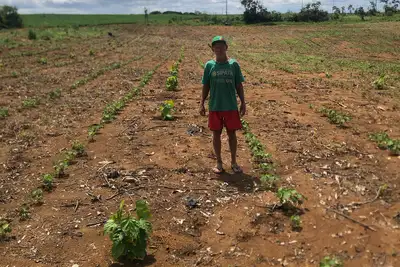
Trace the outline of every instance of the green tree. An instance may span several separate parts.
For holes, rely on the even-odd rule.
[[[363,7],[358,7],[360,8],[355,9],[355,14],[359,16],[364,22],[366,14],[366,13]]]
[[[17,11],[17,8],[15,7],[4,5],[5,6],[0,6],[0,28],[21,28],[23,25],[22,20],[20,16]]]
[[[333,6],[332,11],[333,9],[332,19],[337,20],[341,17],[340,16],[341,12],[339,8],[335,6]]]
[[[352,12],[354,9],[352,4],[349,4],[348,9],[349,14],[352,14]]]
[[[301,21],[307,21],[318,22],[325,21],[329,20],[329,16],[328,12],[320,9],[321,5],[321,1],[318,1],[314,3],[308,3],[305,7],[301,9],[300,13],[298,15],[298,20]]]
[[[370,1],[370,6],[368,8],[368,15],[372,16],[376,16],[377,14],[378,13],[379,13],[377,9],[376,2],[372,1]]]

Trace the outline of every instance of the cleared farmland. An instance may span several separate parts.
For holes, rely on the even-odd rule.
[[[387,140],[400,140],[400,22],[383,22],[369,24],[276,26],[272,27],[213,27],[116,25],[70,29],[66,32],[61,28],[37,30],[38,40],[28,40],[28,30],[0,31],[1,42],[0,127],[0,216],[12,229],[0,243],[3,266],[114,266],[110,251],[112,243],[103,233],[103,225],[123,200],[132,213],[137,199],[147,200],[152,216],[153,231],[148,246],[148,256],[141,266],[317,266],[324,257],[338,258],[347,266],[396,266],[400,264],[400,185],[398,149]],[[203,64],[213,56],[207,43],[216,34],[223,34],[229,41],[229,54],[239,61],[245,75],[245,93],[249,113],[244,117],[247,126],[239,136],[239,162],[246,172],[241,175],[227,173],[216,177],[210,170],[214,163],[211,134],[207,127],[207,118],[198,114]],[[164,120],[159,107],[167,100],[174,100],[173,120]],[[62,175],[54,176],[49,191],[43,175],[54,174],[59,163],[64,164]],[[229,163],[227,140],[224,134],[223,154],[225,163]],[[172,90],[167,90],[168,77],[177,77]],[[293,207],[287,211],[284,202],[290,202]],[[42,189],[42,197],[38,196],[37,188]],[[186,205],[193,199],[197,205]],[[284,198],[291,194],[298,198]]]

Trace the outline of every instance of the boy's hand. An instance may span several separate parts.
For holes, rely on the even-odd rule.
[[[206,111],[203,103],[202,105],[201,103],[199,112],[201,116],[205,116],[206,115]]]
[[[240,116],[243,117],[246,113],[246,104],[244,103],[242,103],[240,107]]]

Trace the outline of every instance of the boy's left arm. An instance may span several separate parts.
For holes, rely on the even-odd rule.
[[[243,116],[246,114],[246,105],[245,101],[243,85],[242,82],[241,82],[236,85],[236,91],[239,97],[241,102],[240,109],[240,115]]]
[[[244,94],[243,84],[244,78],[240,67],[238,63],[236,61],[235,68],[236,66],[235,77],[236,91],[239,97],[241,102],[240,111],[240,115],[243,116],[246,114],[246,106]]]

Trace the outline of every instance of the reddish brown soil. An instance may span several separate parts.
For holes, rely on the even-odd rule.
[[[8,69],[30,69],[29,75],[16,77],[2,75],[0,105],[9,107],[10,116],[0,121],[0,183],[0,216],[11,222],[12,234],[0,243],[1,266],[121,266],[113,262],[110,252],[111,242],[103,233],[102,225],[124,199],[130,209],[138,199],[148,200],[152,214],[153,231],[146,260],[124,266],[318,266],[322,257],[336,255],[347,266],[400,266],[400,224],[392,218],[400,212],[400,158],[391,156],[368,139],[368,133],[387,130],[392,138],[400,138],[399,99],[387,92],[373,90],[369,81],[355,73],[337,72],[331,81],[319,73],[290,73],[260,66],[240,55],[240,51],[269,49],[263,44],[306,32],[307,27],[154,27],[120,26],[115,42],[121,45],[114,49],[107,46],[108,38],[104,37],[78,42],[71,41],[68,49],[46,53],[48,61],[62,56],[72,62],[64,67],[41,66],[30,57],[6,58]],[[216,177],[210,170],[214,163],[210,132],[207,128],[207,118],[198,114],[201,86],[202,69],[198,61],[206,62],[212,56],[206,44],[212,36],[221,33],[231,36],[234,43],[230,48],[243,67],[246,78],[245,91],[248,107],[246,119],[254,133],[272,156],[281,180],[280,185],[293,187],[308,198],[301,207],[303,228],[300,232],[292,231],[289,217],[279,211],[268,208],[279,202],[274,193],[260,189],[259,172],[253,168],[251,155],[242,133],[238,133],[238,160],[245,172],[238,176],[229,170],[229,153],[227,136],[223,133],[223,156],[227,173]],[[30,207],[31,219],[19,222],[18,208],[29,200],[29,192],[40,186],[42,174],[52,171],[52,166],[64,149],[70,149],[72,140],[81,140],[88,154],[67,169],[67,177],[56,179],[54,192],[44,194],[44,205]],[[118,99],[139,83],[141,76],[161,63],[140,97],[129,103],[116,120],[101,129],[94,142],[87,142],[87,126],[99,122],[106,104]],[[353,119],[344,130],[331,124],[315,110],[323,105],[350,113]],[[94,71],[117,62],[124,62],[140,55],[144,56],[120,68],[107,72],[77,89],[69,89],[73,83]],[[166,92],[165,85],[172,63],[177,60],[182,46],[185,54],[179,73],[179,92]],[[161,121],[158,107],[164,101],[172,98],[176,103],[175,121]],[[35,109],[21,109],[22,98],[35,96],[46,99]],[[373,200],[379,187],[386,184],[389,188],[374,202],[346,209],[348,202]],[[376,230],[371,231],[326,209],[338,210]],[[62,98],[50,101],[44,97],[55,88],[62,88]],[[187,197],[199,199],[200,206],[190,210],[184,205]],[[107,180],[114,188],[108,186],[103,174],[118,170],[120,177]],[[192,136],[186,132],[192,123],[204,130]],[[345,53],[350,49],[344,39],[337,47]],[[95,46],[100,53],[94,57],[88,56],[88,49]],[[135,177],[136,183],[128,183],[122,178],[127,175]],[[101,196],[100,201],[92,202],[90,195]],[[70,51],[75,51],[77,58],[69,59]],[[371,56],[358,51],[364,59]]]

